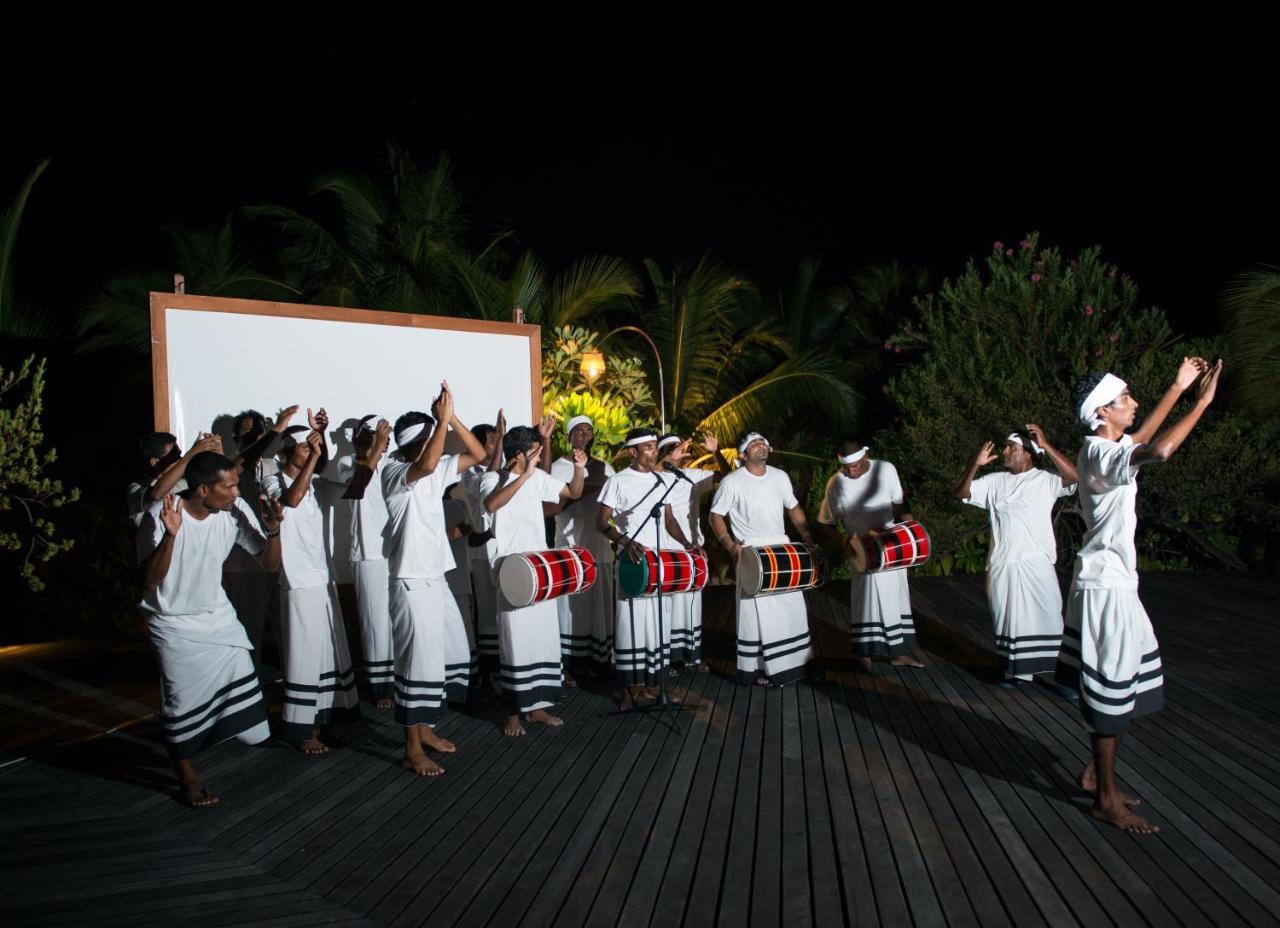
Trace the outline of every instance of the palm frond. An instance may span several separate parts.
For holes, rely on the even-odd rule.
[[[548,324],[555,326],[569,325],[599,314],[639,295],[640,283],[636,270],[620,258],[598,255],[584,258],[556,277],[552,285],[546,313]]]
[[[0,217],[0,334],[22,337],[43,337],[54,334],[57,328],[53,319],[46,314],[37,311],[27,303],[19,303],[15,296],[13,258],[21,219],[31,192],[36,182],[49,165],[49,160],[45,159],[39,163],[20,188],[11,204]]]
[[[143,357],[151,353],[148,292],[165,290],[171,282],[167,275],[157,272],[150,274],[134,273],[116,277],[94,295],[82,308],[76,321],[77,342],[74,353],[82,354],[111,349],[123,349]]]
[[[1221,296],[1220,303],[1226,319],[1226,351],[1228,356],[1233,398],[1254,414],[1266,416],[1280,415],[1280,392],[1275,389],[1280,380],[1280,267],[1264,265],[1237,275]]]

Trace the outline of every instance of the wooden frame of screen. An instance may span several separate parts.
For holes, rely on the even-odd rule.
[[[540,326],[536,325],[349,308],[214,297],[200,295],[150,292],[150,312],[154,429],[166,432],[170,430],[166,326],[165,312],[168,308],[309,319],[524,336],[529,342],[531,380],[530,387],[532,422],[540,421],[542,413]]]

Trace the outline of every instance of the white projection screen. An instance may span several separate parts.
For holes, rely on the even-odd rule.
[[[542,413],[540,328],[534,325],[180,294],[151,293],[150,310],[155,429],[174,434],[180,447],[186,449],[201,431],[219,433],[232,454],[231,423],[240,410],[255,409],[272,419],[278,410],[296,403],[302,407],[292,424],[305,425],[305,408],[324,407],[330,415],[328,476],[335,476],[334,460],[351,451],[350,427],[364,415],[377,414],[393,422],[405,410],[429,411],[444,379],[454,393],[456,416],[468,426],[493,422],[500,407],[510,425],[536,424]],[[335,507],[328,515],[331,551],[340,552],[348,518],[345,507]],[[337,578],[347,582],[351,571],[342,557],[334,557]],[[450,435],[449,450],[457,450],[458,442]]]

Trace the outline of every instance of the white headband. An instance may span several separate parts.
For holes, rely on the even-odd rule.
[[[594,431],[594,424],[592,418],[587,415],[579,415],[572,418],[566,423],[565,430],[566,437],[579,425],[589,425]]]
[[[1026,446],[1021,437],[1016,433],[1012,433],[1006,438],[1006,443],[1014,443],[1025,448]],[[1030,451],[1035,455],[1042,454],[1042,449],[1034,440],[1030,440]]]
[[[671,444],[678,444],[682,441],[678,436],[672,435],[658,442],[658,446],[659,450]]]
[[[1093,430],[1101,426],[1104,422],[1096,414],[1096,408],[1110,404],[1127,388],[1126,382],[1110,373],[1106,373],[1097,386],[1091,391],[1083,402],[1078,412],[1080,421]]]
[[[625,442],[624,447],[629,448],[635,447],[650,441],[655,441],[659,437],[655,434],[650,432],[638,436]]]
[[[838,456],[839,462],[846,465],[855,463],[865,457],[869,449],[864,445],[861,449],[848,455]]]
[[[288,450],[300,443],[305,443],[310,430],[304,428],[295,432],[287,432],[282,435],[281,442],[281,450]]]
[[[424,422],[420,422],[406,427],[396,434],[396,442],[399,447],[403,447],[415,441],[423,432],[428,424]]]
[[[745,454],[746,448],[753,442],[757,440],[763,441],[767,447],[772,448],[769,442],[764,436],[757,432],[749,432],[740,442],[737,449],[739,455]]]

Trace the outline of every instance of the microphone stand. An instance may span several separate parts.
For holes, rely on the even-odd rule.
[[[666,499],[675,488],[678,480],[674,477],[668,482],[654,469],[653,473],[659,487],[664,487],[665,491],[651,509],[647,516],[626,539],[622,549],[625,556],[635,538],[652,519],[655,525],[657,544],[655,551],[655,560],[657,575],[656,587],[658,611],[658,665],[657,672],[659,696],[656,702],[649,705],[616,710],[610,715],[659,713],[663,718],[663,723],[673,731],[680,731],[674,720],[682,710],[692,710],[696,708],[668,698],[666,687],[667,656],[669,652],[663,620],[663,584],[661,550],[664,511]],[[636,645],[633,597],[628,597],[632,634],[632,645]],[[673,719],[666,719],[667,713],[674,713]]]

